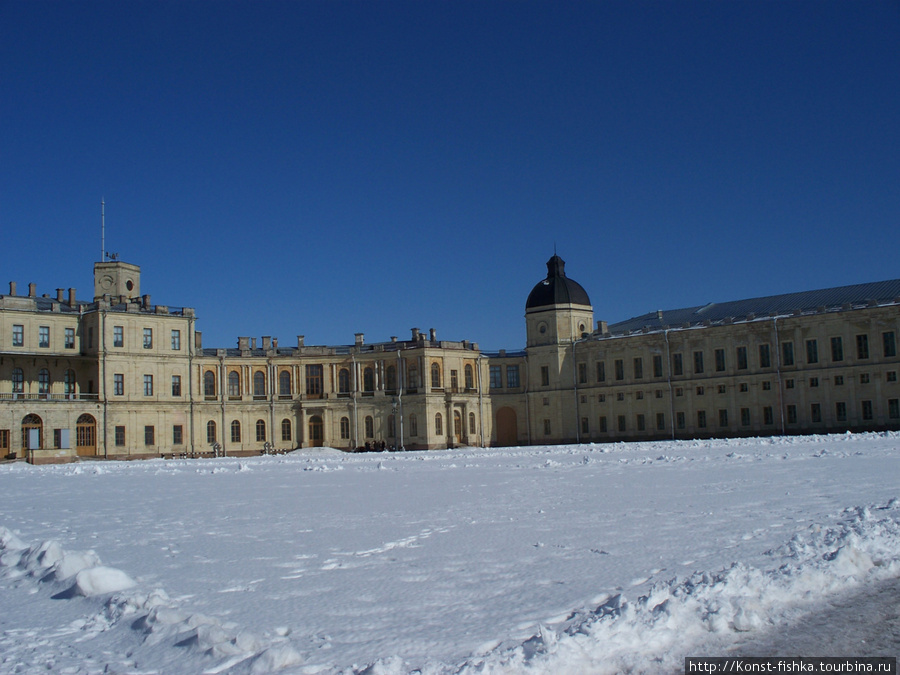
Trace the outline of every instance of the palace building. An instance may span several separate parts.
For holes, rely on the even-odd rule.
[[[140,267],[116,260],[94,263],[94,297],[80,301],[74,289],[39,296],[33,283],[25,296],[11,281],[9,295],[0,295],[0,458],[40,463],[80,459],[257,454],[310,447],[422,449],[815,433],[900,428],[897,340],[900,329],[900,279],[649,313],[618,323],[594,322],[592,305],[584,288],[566,275],[564,262],[556,254],[547,262],[547,275],[532,288],[525,305],[526,349],[486,353],[475,342],[438,340],[435,330],[412,329],[409,339],[367,344],[360,333],[352,345],[308,346],[301,335],[289,346],[271,337],[239,337],[235,348],[203,348],[193,308],[154,305],[141,292]]]

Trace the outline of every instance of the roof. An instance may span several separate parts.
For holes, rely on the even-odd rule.
[[[547,261],[548,274],[546,278],[535,286],[530,293],[526,302],[526,310],[543,306],[573,304],[590,306],[590,301],[588,295],[582,286],[565,275],[565,263],[559,256],[555,255]]]
[[[608,326],[610,333],[620,333],[648,328],[659,329],[669,326],[674,326],[721,322],[727,319],[746,320],[764,316],[773,316],[815,312],[863,307],[873,303],[878,304],[900,303],[900,279],[891,280],[733,301],[680,309],[656,311],[613,324]]]

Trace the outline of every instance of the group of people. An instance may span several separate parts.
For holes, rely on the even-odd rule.
[[[356,452],[376,452],[395,451],[396,449],[395,445],[388,446],[384,440],[379,441],[366,441],[364,446],[356,448]]]

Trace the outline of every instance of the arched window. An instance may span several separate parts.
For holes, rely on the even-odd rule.
[[[204,388],[204,396],[207,398],[216,398],[216,377],[214,371],[208,370],[204,372],[203,384]]]
[[[374,386],[374,372],[371,367],[367,367],[364,369],[363,382],[363,392],[373,392],[375,387]]]
[[[348,417],[342,417],[340,421],[340,435],[341,439],[346,440],[350,439],[350,422]]]
[[[45,369],[40,369],[38,376],[39,394],[46,396],[50,391],[50,374],[48,369],[44,368]]]
[[[288,398],[292,396],[292,390],[291,373],[287,370],[282,370],[279,375],[279,396],[281,397]]]
[[[264,420],[258,419],[256,423],[256,442],[266,442],[266,424]]]
[[[241,396],[240,376],[237,371],[230,371],[227,376],[228,396],[231,398],[237,398]]]
[[[237,443],[241,443],[241,425],[239,420],[233,420],[231,424],[231,441]]]
[[[292,442],[292,424],[290,420],[286,418],[282,420],[281,426],[282,440],[284,442]]]
[[[339,389],[339,393],[350,393],[351,390],[350,387],[351,382],[350,377],[350,372],[347,368],[342,368],[339,372],[338,377]]]
[[[265,374],[261,371],[256,371],[253,376],[253,393],[254,399],[265,399],[266,395],[266,379]]]
[[[409,428],[410,436],[415,437],[418,435],[417,418],[415,414],[409,414]]]
[[[216,443],[217,439],[217,433],[216,422],[211,420],[212,421],[208,421],[206,429],[207,429],[207,443],[212,444]]]
[[[442,424],[442,418],[441,413],[435,413],[434,423],[435,433],[438,437],[443,435]]]
[[[387,390],[392,391],[397,390],[397,371],[396,366],[391,365],[386,368],[386,386]]]
[[[432,388],[441,388],[441,373],[440,366],[437,362],[433,362],[431,366],[431,384]]]
[[[474,382],[473,369],[470,363],[465,365],[464,374],[465,386],[466,390],[470,390],[474,389]]]
[[[374,438],[374,421],[372,416],[365,416],[365,438]]]
[[[74,370],[69,369],[65,371],[64,378],[64,390],[65,394],[70,395],[74,394],[76,390],[76,376]]]
[[[36,449],[43,448],[43,425],[42,420],[38,415],[30,414],[23,418],[22,423],[22,432],[23,448],[30,449]]]
[[[407,377],[408,381],[407,385],[410,390],[415,390],[419,387],[418,368],[415,364],[409,364],[407,373]]]
[[[476,417],[474,412],[469,412],[469,434],[474,436],[477,432],[476,423]]]
[[[13,368],[12,373],[12,393],[24,393],[24,373],[22,368]]]

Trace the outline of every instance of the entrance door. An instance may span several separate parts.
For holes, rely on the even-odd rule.
[[[308,424],[308,429],[309,447],[322,447],[324,443],[324,426],[322,418],[317,415],[311,417]]]
[[[462,444],[462,422],[461,415],[459,411],[454,411],[454,435],[456,444]]]
[[[496,416],[496,430],[497,446],[505,447],[518,445],[517,432],[517,417],[515,411],[509,407],[505,407],[498,410]]]
[[[42,420],[38,415],[30,414],[23,418],[22,423],[22,450],[43,448],[43,437]]]
[[[79,456],[95,456],[97,453],[97,444],[96,421],[90,414],[83,414],[78,419],[76,425],[76,454]]]

